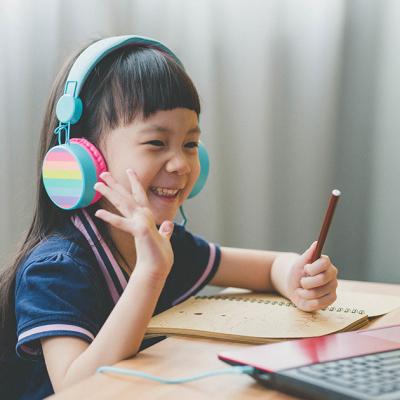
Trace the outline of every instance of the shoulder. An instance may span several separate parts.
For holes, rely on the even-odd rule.
[[[205,239],[198,235],[196,235],[188,231],[181,225],[175,224],[173,233],[171,237],[171,243],[174,250],[175,251],[186,253],[189,252],[189,253],[195,248],[209,248],[209,243]]]
[[[175,224],[174,231],[170,241],[174,252],[175,259],[177,263],[181,262],[185,263],[189,260],[199,266],[203,266],[209,264],[209,263],[214,264],[215,259],[219,264],[220,248],[218,245],[209,242],[201,236],[192,233],[187,230],[181,225]]]
[[[220,261],[220,247],[214,243],[210,243],[203,238],[188,231],[181,225],[175,224],[173,235],[171,237],[171,243],[174,253],[174,263],[166,284],[166,291],[169,292],[172,305],[182,301],[201,290],[212,278],[215,274],[218,268]]]
[[[46,271],[53,271],[59,274],[64,271],[70,275],[74,273],[78,274],[95,272],[96,261],[92,251],[80,232],[72,227],[70,223],[66,225],[40,241],[27,255],[20,264],[17,272],[16,281],[16,288],[24,275],[34,275],[38,273],[43,276]]]

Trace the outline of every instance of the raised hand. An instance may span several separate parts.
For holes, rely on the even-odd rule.
[[[288,278],[288,291],[290,300],[300,309],[307,311],[314,311],[325,308],[336,300],[336,289],[338,284],[337,279],[337,268],[333,265],[328,257],[324,255],[313,263],[310,263],[316,247],[315,241],[303,254],[299,256],[292,266]]]
[[[94,186],[95,190],[99,192],[119,211],[121,215],[117,215],[109,211],[102,209],[97,210],[95,215],[99,218],[113,226],[130,234],[134,237],[135,241],[137,261],[134,269],[157,278],[165,279],[171,269],[173,262],[173,252],[170,242],[170,238],[173,231],[173,223],[170,221],[163,221],[158,231],[150,208],[147,196],[136,174],[131,169],[126,170],[128,176],[131,190],[129,191],[115,179],[113,177],[110,172],[104,172],[100,176],[104,182],[97,182]]]

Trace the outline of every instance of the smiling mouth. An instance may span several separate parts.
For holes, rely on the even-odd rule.
[[[181,190],[182,189],[176,189],[157,187],[150,187],[150,191],[156,195],[161,197],[168,198],[175,198]]]

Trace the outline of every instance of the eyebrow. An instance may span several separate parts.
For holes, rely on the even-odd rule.
[[[166,127],[158,125],[153,125],[148,127],[147,127],[139,131],[139,133],[159,132],[160,133],[170,133],[173,131],[172,130]],[[197,133],[201,133],[199,126],[196,126],[196,127],[189,129],[186,133],[186,134]]]

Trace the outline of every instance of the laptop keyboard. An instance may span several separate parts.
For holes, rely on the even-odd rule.
[[[340,388],[349,390],[360,393],[360,398],[372,398],[376,399],[385,398],[396,398],[400,399],[400,349],[388,352],[372,354],[334,361],[311,365],[295,369],[298,377],[300,375],[311,378],[320,382],[325,382],[330,386],[338,387],[338,392]],[[399,396],[393,397],[394,393]]]

